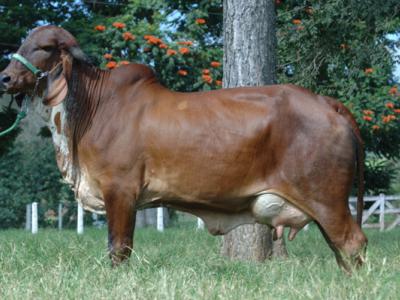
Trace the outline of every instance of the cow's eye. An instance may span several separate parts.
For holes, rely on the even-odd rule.
[[[41,49],[47,52],[51,52],[54,48],[53,46],[42,46]]]

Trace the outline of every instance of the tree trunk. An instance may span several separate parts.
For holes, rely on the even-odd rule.
[[[224,22],[224,52],[223,71],[224,75],[223,82],[223,87],[258,86],[276,83],[276,50],[275,9],[273,0],[223,0]],[[287,254],[283,240],[273,243],[271,231],[266,225],[255,224],[257,225],[243,225],[224,236],[221,253],[233,259],[259,261],[263,261],[275,253],[282,256]]]

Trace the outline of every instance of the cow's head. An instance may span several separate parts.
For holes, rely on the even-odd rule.
[[[74,58],[81,61],[87,59],[79,47],[74,37],[69,32],[59,27],[50,25],[36,28],[29,35],[20,47],[10,63],[3,72],[0,73],[0,91],[16,94],[15,93],[31,94],[37,81],[39,85],[39,93],[44,93],[44,103],[50,105],[56,105],[64,99],[68,91],[67,80],[71,71],[72,59]],[[39,80],[41,74],[46,74],[48,71],[48,75]],[[36,74],[32,68],[40,70],[41,73]]]

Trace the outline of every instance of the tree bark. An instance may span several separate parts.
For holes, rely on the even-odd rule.
[[[223,87],[258,86],[276,83],[276,49],[277,45],[275,23],[275,9],[273,0],[223,0],[224,26],[224,52],[223,71],[224,75],[223,82]],[[271,231],[266,225],[255,224],[241,226],[224,236],[221,253],[233,259],[257,261],[263,261],[275,253],[281,256],[287,254],[283,239],[273,243]]]

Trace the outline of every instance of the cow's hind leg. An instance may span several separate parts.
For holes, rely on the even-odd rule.
[[[108,225],[108,240],[109,252],[112,263],[113,266],[117,265],[130,256],[133,246],[133,239],[136,215],[135,204],[135,200],[131,193],[124,192],[117,188],[109,189],[105,194],[105,200]]]

